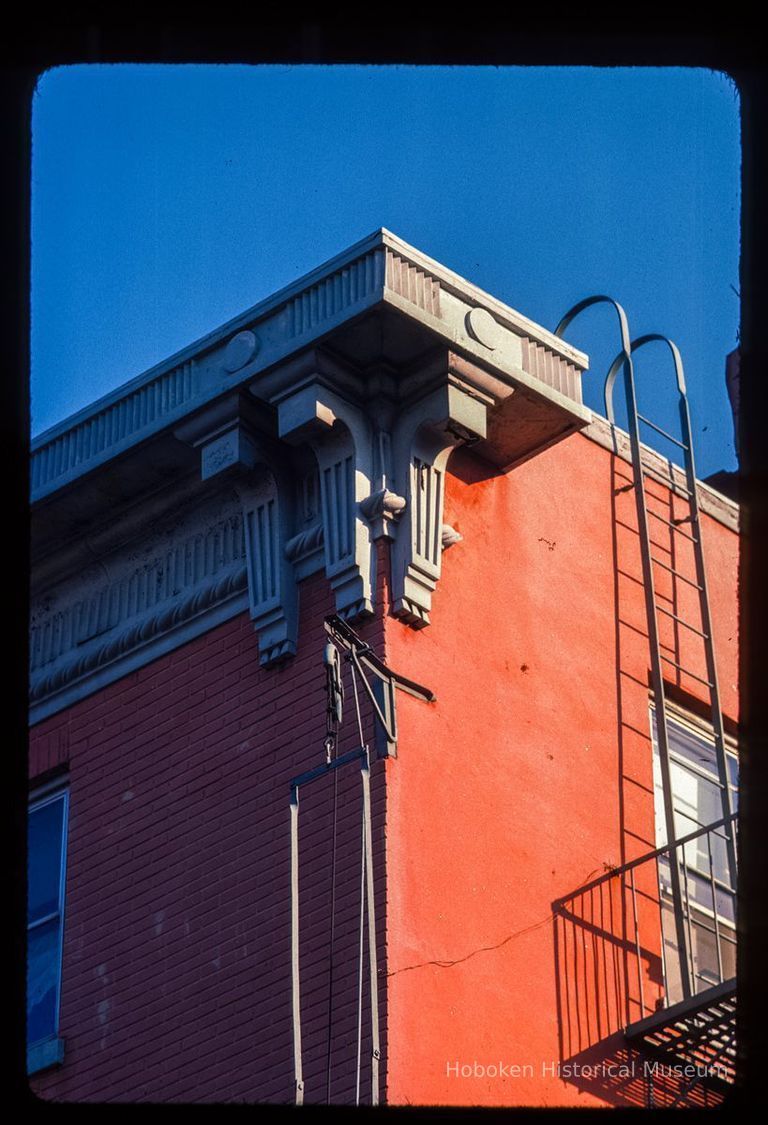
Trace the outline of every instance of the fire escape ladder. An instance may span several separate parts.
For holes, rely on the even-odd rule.
[[[669,732],[664,681],[664,664],[702,684],[708,692],[722,813],[726,823],[725,833],[729,884],[735,888],[737,867],[735,841],[730,819],[733,813],[728,777],[723,719],[719,693],[705,565],[690,417],[682,360],[675,343],[658,334],[649,334],[638,338],[617,356],[608,373],[604,390],[608,420],[615,425],[613,406],[613,386],[619,371],[623,370],[641,554],[660,760],[668,842],[676,839],[669,755]],[[678,406],[682,442],[638,412],[632,356],[643,346],[655,341],[667,344],[673,358],[678,395]],[[700,628],[659,605],[656,593],[654,567],[659,561],[653,551],[649,525],[649,515],[669,527],[671,536],[680,535],[692,544],[695,566],[695,582],[661,560],[662,568],[698,590]],[[688,514],[681,519],[666,520],[648,509],[646,487],[647,473],[639,431],[641,421],[682,449],[686,479],[686,489],[675,488],[683,493],[688,505]],[[703,643],[706,671],[704,678],[661,652],[658,613],[665,614],[699,637]],[[679,862],[672,864],[673,891],[682,916]],[[682,973],[683,989],[686,999],[694,991],[689,973]],[[681,957],[686,950],[685,933],[682,927],[678,935]]]
[[[735,1013],[735,980],[723,981],[717,987],[698,988],[691,938],[691,913],[684,842],[677,838],[670,759],[670,740],[664,671],[666,666],[704,686],[709,698],[723,824],[700,827],[704,831],[721,827],[726,855],[726,883],[729,894],[735,893],[737,868],[735,825],[729,785],[722,711],[720,700],[705,566],[689,408],[682,359],[676,345],[664,335],[648,334],[631,341],[625,311],[611,297],[597,296],[584,299],[565,315],[554,332],[559,337],[578,314],[589,306],[605,301],[615,309],[620,323],[622,347],[607,374],[604,393],[607,418],[616,427],[613,405],[614,383],[621,372],[623,377],[639,536],[657,730],[671,890],[683,1001],[627,1028],[627,1035],[650,1044],[651,1026],[668,1029],[668,1051],[681,1036],[669,1019],[679,1007],[696,1026],[708,1026],[707,999],[727,985]],[[638,411],[633,356],[641,348],[654,341],[666,344],[672,356],[676,381],[681,438],[675,437]],[[683,518],[665,519],[649,508],[646,483],[651,474],[640,437],[640,423],[666,438],[682,452],[687,486],[670,483],[670,490],[687,502],[688,512]],[[691,670],[661,651],[659,615],[664,614],[703,641],[706,678]],[[699,622],[686,620],[658,603],[654,568],[658,567],[698,591]],[[648,518],[659,520],[668,527],[671,543],[677,535],[692,544],[695,566],[695,580],[676,569],[674,553],[667,564],[654,553]],[[735,1025],[735,1014],[728,1010],[731,1039]],[[714,901],[715,889],[710,849],[710,873]],[[717,906],[714,902],[714,931],[718,931]]]

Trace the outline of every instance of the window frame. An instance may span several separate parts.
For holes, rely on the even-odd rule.
[[[58,944],[56,966],[56,996],[53,1032],[31,1044],[28,1040],[28,1025],[26,1046],[27,1060],[27,1074],[32,1074],[63,1062],[64,1052],[64,1040],[59,1036],[66,898],[66,878],[69,811],[69,785],[67,776],[60,776],[31,790],[29,795],[27,813],[27,833],[32,813],[59,800],[63,801],[58,891],[58,909],[31,924],[27,917],[26,932],[27,936],[26,959],[28,981],[29,967],[29,935],[35,929],[58,917]],[[27,996],[25,1012],[25,1027],[28,1023],[29,1013]],[[27,861],[27,884],[29,881],[29,846],[28,842]]]
[[[715,739],[712,726],[699,717],[681,709],[668,701],[664,701],[668,722],[680,728],[708,745],[715,751]],[[724,739],[729,790],[736,800],[733,804],[735,812],[738,808],[739,784],[738,774],[740,765],[738,745],[735,739],[726,732]],[[693,762],[671,746],[669,748],[670,761],[702,780],[718,783],[716,761],[712,773]],[[655,700],[652,695],[649,704],[649,723],[653,763],[654,803],[655,808],[658,787],[656,783],[656,769],[660,758],[657,731],[657,709]],[[731,780],[730,762],[735,762],[737,771],[737,779],[735,783]],[[660,842],[657,838],[656,847],[660,846]],[[681,810],[678,815],[686,816]],[[663,799],[663,789],[660,792]]]
[[[711,769],[694,761],[671,745],[669,747],[670,764],[683,771],[696,783],[705,782],[717,785],[719,780],[717,771],[715,737],[711,724],[667,701],[665,706],[669,727],[677,727],[682,733],[693,737],[712,751]],[[664,796],[660,773],[660,755],[657,726],[657,709],[652,695],[649,701],[649,724],[651,739],[656,847],[663,847],[667,844],[664,814]],[[702,902],[692,901],[686,911],[690,924],[696,927],[703,922],[712,923],[720,932],[720,939],[737,946],[734,894],[734,918],[718,912],[716,916],[711,907]],[[732,736],[725,734],[724,741],[729,790],[733,799],[732,808],[738,809],[740,762],[738,744]],[[663,902],[669,905],[672,901],[670,889],[659,868],[659,887]],[[673,816],[691,820],[688,813],[678,807],[673,779]],[[705,980],[705,973],[714,978],[710,985],[719,983],[717,974],[699,965],[696,970],[697,979]],[[695,861],[690,864],[686,858],[686,865],[693,874],[698,873]],[[668,980],[663,948],[662,957],[665,963],[664,972],[665,988]],[[732,768],[735,762],[736,777],[734,782]],[[707,827],[695,821],[697,827]],[[695,831],[692,825],[687,831]]]

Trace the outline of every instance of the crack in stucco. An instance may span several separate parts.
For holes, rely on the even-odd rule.
[[[453,960],[443,960],[439,959],[427,960],[390,971],[380,970],[381,975],[391,977],[401,973],[428,966],[434,966],[442,968],[448,968],[464,962],[481,953],[493,951],[501,948],[515,938],[519,937],[536,930],[551,922],[553,916],[551,910],[547,915],[538,921],[511,933],[495,944],[487,946],[483,946],[473,950],[461,957]],[[587,882],[600,869],[596,868],[585,876],[581,885]]]

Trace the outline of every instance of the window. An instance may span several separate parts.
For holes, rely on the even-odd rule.
[[[28,826],[28,918],[27,941],[27,1068],[30,1073],[62,1061],[63,1055],[63,1041],[58,1038],[66,853],[68,793],[60,784],[56,787],[40,791],[34,795],[29,807]]]
[[[690,950],[689,978],[693,992],[698,992],[735,976],[736,937],[735,928],[735,890],[729,869],[724,829],[698,832],[723,819],[723,813],[713,734],[694,720],[668,711],[667,722],[675,833],[676,839],[700,833],[679,850],[684,919]],[[669,858],[661,857],[658,864],[662,914],[663,941],[667,1002],[673,1003],[683,997],[680,959],[674,913]],[[657,847],[665,846],[667,839],[661,771],[656,731],[656,716],[653,708],[651,714],[654,757],[654,780]],[[729,787],[733,812],[738,808],[738,761],[734,746],[726,745],[726,753]]]

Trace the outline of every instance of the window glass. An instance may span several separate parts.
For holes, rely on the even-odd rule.
[[[701,827],[720,821],[723,815],[714,742],[668,718],[668,736],[670,755],[670,771],[674,798],[675,830],[678,837],[686,836]],[[656,835],[657,846],[662,846],[667,842],[663,798],[663,789],[656,731],[656,713],[651,709],[654,758],[653,763],[655,791]],[[738,807],[738,763],[736,755],[726,752],[732,808],[735,812]]]
[[[58,1000],[59,930],[58,922],[50,922],[28,932],[27,1039],[30,1045],[56,1034],[56,1017]]]
[[[30,1046],[56,1036],[58,1029],[62,933],[67,801],[67,791],[60,791],[41,798],[31,804],[28,817],[28,921],[27,944],[27,1042]]]
[[[59,909],[64,801],[62,797],[30,809],[28,824],[28,922],[32,924]]]

